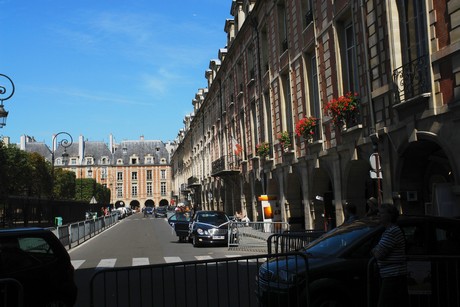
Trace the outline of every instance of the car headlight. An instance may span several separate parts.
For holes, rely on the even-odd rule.
[[[289,283],[294,283],[296,279],[297,275],[296,276],[295,272],[291,272],[283,269],[281,269],[277,271],[278,279],[280,282]]]
[[[207,235],[208,233],[208,231],[204,229],[198,228],[197,229],[197,233],[200,235]]]

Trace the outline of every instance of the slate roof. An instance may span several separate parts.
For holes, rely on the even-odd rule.
[[[116,149],[114,153],[114,160],[115,164],[118,159],[122,159],[124,164],[129,164],[130,159],[133,155],[139,158],[138,164],[145,164],[145,158],[150,154],[154,159],[154,164],[160,164],[161,159],[165,159],[167,165],[170,163],[169,158],[169,154],[163,142],[156,140],[139,140],[135,141],[124,141],[117,145]]]

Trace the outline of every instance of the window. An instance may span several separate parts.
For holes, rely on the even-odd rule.
[[[122,181],[123,179],[123,172],[117,172],[117,179],[118,181]]]
[[[266,28],[263,28],[262,32],[261,33],[261,57],[262,69],[263,73],[266,73],[269,69],[269,60],[268,56],[269,52],[268,35]]]
[[[146,180],[152,180],[153,176],[151,175],[153,174],[152,170],[147,170],[146,173]]]
[[[138,158],[131,158],[131,164],[133,165],[138,164]]]
[[[402,34],[403,58],[404,64],[409,63],[422,56],[428,54],[427,29],[425,19],[425,10],[423,1],[413,0],[403,0],[400,13]]]
[[[123,160],[122,159],[118,159],[117,162],[118,165],[122,165],[123,164]]]
[[[77,159],[75,158],[71,158],[70,161],[71,166],[72,165],[76,165],[77,163]]]
[[[123,183],[117,183],[116,190],[117,196],[118,198],[122,198],[123,196]]]
[[[166,179],[166,170],[161,170],[161,179]]]
[[[131,179],[133,180],[137,180],[138,178],[138,173],[136,172],[132,172],[131,175]]]
[[[90,165],[95,164],[93,162],[93,158],[92,157],[88,157],[84,159],[86,160],[85,161],[86,165]]]
[[[290,86],[290,81],[289,74],[282,74],[281,76],[282,96],[283,94],[282,100],[283,98],[282,103],[284,106],[282,109],[282,130],[285,131],[289,132],[292,137],[293,129],[292,106]]]
[[[153,162],[153,157],[149,156],[145,158],[145,163],[148,164],[152,164]]]
[[[131,196],[133,197],[137,197],[138,193],[138,188],[137,184],[132,184],[131,189]]]
[[[152,182],[147,182],[146,188],[147,194],[147,196],[152,196],[153,194]]]
[[[161,182],[160,187],[160,191],[162,196],[166,196],[167,195],[166,186],[166,182]]]
[[[351,91],[352,92],[358,92],[359,88],[358,83],[358,71],[356,57],[356,48],[355,43],[354,32],[353,27],[351,23],[350,23],[345,26],[344,33],[345,44],[344,48],[345,53],[344,58],[345,61],[344,66],[344,77],[345,75],[344,82],[344,86],[345,92]]]
[[[101,167],[101,179],[106,179],[107,177],[107,167],[103,167],[102,169]]]
[[[277,5],[278,23],[278,32],[280,44],[280,49],[282,53],[288,49],[288,42],[287,37],[288,39],[287,26],[287,19],[285,3],[284,1],[279,1]]]
[[[301,0],[301,5],[303,20],[303,27],[305,28],[313,22],[312,5],[311,0]]]

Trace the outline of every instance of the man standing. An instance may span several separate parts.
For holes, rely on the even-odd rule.
[[[405,238],[403,232],[396,224],[399,213],[395,207],[389,204],[382,204],[379,209],[380,223],[386,228],[378,244],[373,248],[372,253],[377,260],[380,272],[381,282],[380,292],[379,296],[378,307],[386,307],[409,306],[409,300],[407,286],[407,268],[405,252]]]

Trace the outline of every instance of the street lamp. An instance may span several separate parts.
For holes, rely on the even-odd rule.
[[[67,148],[71,146],[73,142],[73,138],[72,137],[69,133],[65,132],[59,132],[53,136],[52,143],[51,159],[52,165],[52,194],[54,197],[54,183],[55,177],[54,179],[55,157],[55,152],[58,147],[58,145],[61,145],[64,149],[64,153],[63,151],[62,156],[63,160],[62,161],[64,165],[66,164],[68,157]],[[62,140],[56,142],[59,136],[63,136]]]
[[[7,100],[13,96],[15,89],[15,87],[13,81],[7,76],[3,74],[0,74],[0,77],[6,78],[11,85],[11,86],[4,85],[0,82],[0,128],[1,128],[6,125],[6,120],[9,112],[4,109],[4,107],[3,102]]]

